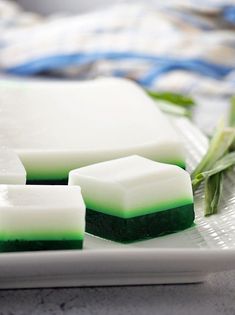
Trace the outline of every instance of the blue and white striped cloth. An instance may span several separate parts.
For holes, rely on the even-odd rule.
[[[100,76],[120,76],[132,78],[147,88],[159,90],[168,90],[186,93],[192,93],[229,95],[235,93],[235,1],[203,0],[148,1],[148,5],[144,2],[126,2],[94,12],[71,16],[53,16],[45,18],[32,14],[23,12],[19,7],[6,1],[0,0],[0,71],[16,75],[30,75],[43,74],[79,79],[85,79]]]

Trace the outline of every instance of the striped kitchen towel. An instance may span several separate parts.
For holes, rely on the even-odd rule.
[[[48,17],[42,17],[35,14],[25,12],[15,5],[7,1],[0,0],[0,71],[16,75],[35,75],[40,74],[77,79],[87,79],[99,76],[117,76],[131,78],[150,89],[175,91],[183,93],[192,93],[230,95],[235,92],[235,1],[184,0],[160,1],[137,2],[127,1],[93,12],[77,15],[56,15]]]

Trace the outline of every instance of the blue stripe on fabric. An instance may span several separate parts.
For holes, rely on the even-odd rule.
[[[216,64],[208,61],[197,58],[183,58],[185,59],[157,56],[132,52],[123,52],[101,52],[81,53],[64,55],[55,55],[33,60],[24,64],[14,67],[6,69],[6,72],[18,75],[32,75],[44,71],[60,69],[68,66],[89,64],[101,60],[125,60],[132,59],[153,62],[154,66],[146,76],[139,81],[147,85],[160,76],[171,71],[182,69],[188,71],[196,72],[200,74],[218,79],[222,78],[235,69],[235,67]]]
[[[184,70],[200,74],[201,75],[211,77],[215,79],[220,79],[227,75],[227,74],[233,70],[232,66],[231,68],[230,68],[219,65],[206,62],[202,60],[196,60],[190,59],[192,60],[186,60],[178,61],[177,63],[173,62],[159,67],[159,66],[154,67],[150,70],[148,74],[140,80],[140,83],[144,85],[151,85],[153,81],[155,81],[164,74],[177,70]]]

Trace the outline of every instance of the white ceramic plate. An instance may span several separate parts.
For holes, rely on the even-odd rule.
[[[226,176],[224,193],[221,202],[219,214],[207,218],[203,217],[203,198],[202,191],[198,192],[195,198],[196,222],[195,226],[187,230],[174,234],[150,240],[135,243],[131,245],[123,245],[87,235],[85,239],[85,248],[81,251],[67,251],[15,253],[0,254],[0,288],[38,287],[57,286],[77,286],[110,285],[176,283],[199,282],[204,280],[211,273],[226,270],[235,269],[235,187],[234,172]],[[208,144],[205,136],[186,118],[174,118],[173,121],[184,140],[187,152],[188,170],[192,170],[205,152]]]

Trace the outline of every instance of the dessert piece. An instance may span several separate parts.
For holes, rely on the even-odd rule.
[[[85,206],[81,194],[80,187],[56,186],[13,185],[0,185],[0,252],[21,251],[48,250],[67,249],[82,249],[85,225]]]
[[[2,135],[0,143],[11,146],[17,153],[21,159],[27,171],[27,179],[39,183],[49,181],[60,181],[67,180],[69,171],[76,168],[107,160],[134,154],[138,154],[151,159],[157,161],[185,166],[185,159],[181,141],[168,120],[157,107],[155,103],[137,84],[125,79],[111,78],[104,78],[89,81],[77,82],[39,82],[19,81],[0,84],[0,109],[1,113],[0,128]]]
[[[24,167],[18,156],[11,150],[4,148],[0,148],[0,184],[25,184],[26,182],[26,172]]]
[[[71,171],[69,174],[69,185],[80,185],[87,209],[86,216],[86,231],[95,235],[116,241],[125,242],[129,242],[154,237],[181,230],[190,227],[194,220],[194,216],[193,197],[190,176],[186,171],[177,166],[160,163],[138,156],[127,157],[99,163]]]

